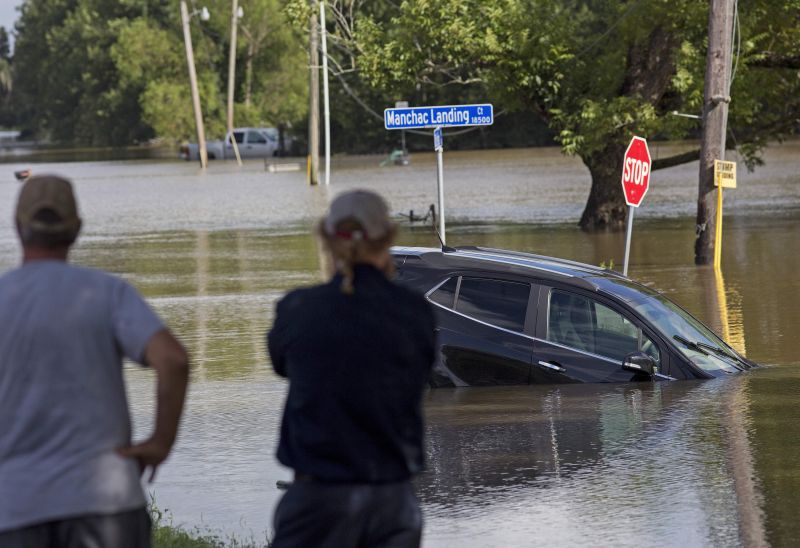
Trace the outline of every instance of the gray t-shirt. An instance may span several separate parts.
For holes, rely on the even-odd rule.
[[[164,325],[132,286],[116,277],[95,270],[72,266],[61,261],[33,261],[0,276],[0,531],[72,516],[115,513],[143,507],[145,503],[136,462],[118,456],[114,450],[131,442],[131,426],[121,366],[123,355],[141,364],[146,344]]]

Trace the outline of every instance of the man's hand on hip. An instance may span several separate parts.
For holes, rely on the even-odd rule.
[[[188,357],[184,348],[166,328],[152,336],[145,350],[145,363],[156,371],[157,379],[157,404],[154,434],[147,440],[131,446],[118,449],[118,454],[138,460],[142,474],[147,467],[151,469],[149,481],[153,481],[157,467],[166,459],[176,438],[188,382],[189,370]]]

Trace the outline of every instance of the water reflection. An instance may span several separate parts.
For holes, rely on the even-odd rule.
[[[744,457],[749,446],[746,431],[729,428],[731,406],[747,413],[739,394],[743,385],[739,378],[711,382],[657,383],[608,387],[571,385],[557,388],[521,387],[488,390],[458,389],[432,391],[427,398],[429,450],[433,467],[417,481],[430,524],[427,537],[432,545],[446,545],[446,539],[480,537],[480,546],[527,545],[535,531],[536,544],[620,546],[708,545],[725,546],[751,545],[738,529],[758,532],[758,509],[752,461]]]
[[[795,165],[800,143],[770,150],[767,168],[743,176],[726,207],[724,279],[693,264],[696,164],[660,172],[636,221],[631,256],[631,276],[659,289],[767,368],[734,378],[698,383],[437,390],[426,395],[430,468],[418,481],[427,521],[425,546],[525,546],[533,544],[627,546],[788,546],[800,543],[800,525],[795,516],[800,499],[800,405],[800,372],[796,331],[800,323],[800,297],[795,276],[800,267],[800,178]],[[262,538],[279,493],[273,485],[290,474],[272,458],[286,384],[271,373],[262,341],[276,301],[287,289],[320,280],[321,257],[308,229],[336,191],[365,185],[385,193],[396,211],[419,209],[436,200],[433,156],[418,155],[409,169],[376,169],[364,159],[349,159],[338,167],[334,188],[308,188],[301,174],[265,174],[260,163],[238,168],[220,162],[198,177],[196,166],[182,163],[102,162],[37,166],[38,170],[63,172],[76,178],[87,230],[73,256],[77,263],[117,272],[137,286],[191,350],[195,371],[181,438],[152,490],[179,524],[214,528]],[[624,234],[583,234],[563,219],[577,219],[589,188],[581,162],[545,150],[460,154],[448,156],[448,244],[481,245],[535,252],[588,262],[622,264]],[[0,170],[0,269],[9,268],[19,260],[10,213],[18,187],[13,177],[14,164],[0,166]],[[152,371],[128,367],[129,392],[138,436],[149,427],[153,409]],[[402,226],[401,244],[435,246],[437,239],[429,226]]]

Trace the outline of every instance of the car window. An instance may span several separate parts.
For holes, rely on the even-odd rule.
[[[233,135],[234,135],[234,140],[235,140],[237,144],[242,144],[244,141],[244,132],[235,131]]]
[[[448,308],[452,309],[456,292],[458,280],[458,277],[452,277],[429,295],[429,299],[433,302]]]
[[[247,135],[248,143],[251,144],[265,144],[267,141],[266,137],[260,133],[255,131],[249,131]]]
[[[599,302],[584,296],[558,290],[552,290],[549,298],[547,340],[580,350],[603,356],[621,362],[625,356],[639,350],[640,329],[622,314]],[[660,352],[656,344],[647,335],[641,334],[642,343],[641,350],[653,357],[657,364],[660,360]]]
[[[462,277],[455,304],[455,310],[461,313],[492,325],[517,332],[523,332],[530,290],[530,285],[522,283],[483,279]]]
[[[658,347],[647,335],[643,334],[642,337],[642,344],[640,349],[652,358],[654,359],[655,363],[659,366],[661,365],[660,358],[660,351]]]

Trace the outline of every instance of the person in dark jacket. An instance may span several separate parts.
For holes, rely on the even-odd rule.
[[[275,323],[268,335],[268,348],[276,374],[289,378],[289,391],[285,406],[277,455],[279,461],[295,471],[295,480],[276,508],[274,547],[412,547],[420,545],[422,525],[421,511],[409,479],[423,468],[424,459],[421,399],[435,356],[434,314],[426,299],[392,282],[393,261],[389,251],[396,233],[383,198],[373,192],[360,190],[338,195],[318,227],[319,237],[330,254],[334,277],[326,284],[292,291],[277,304]]]

